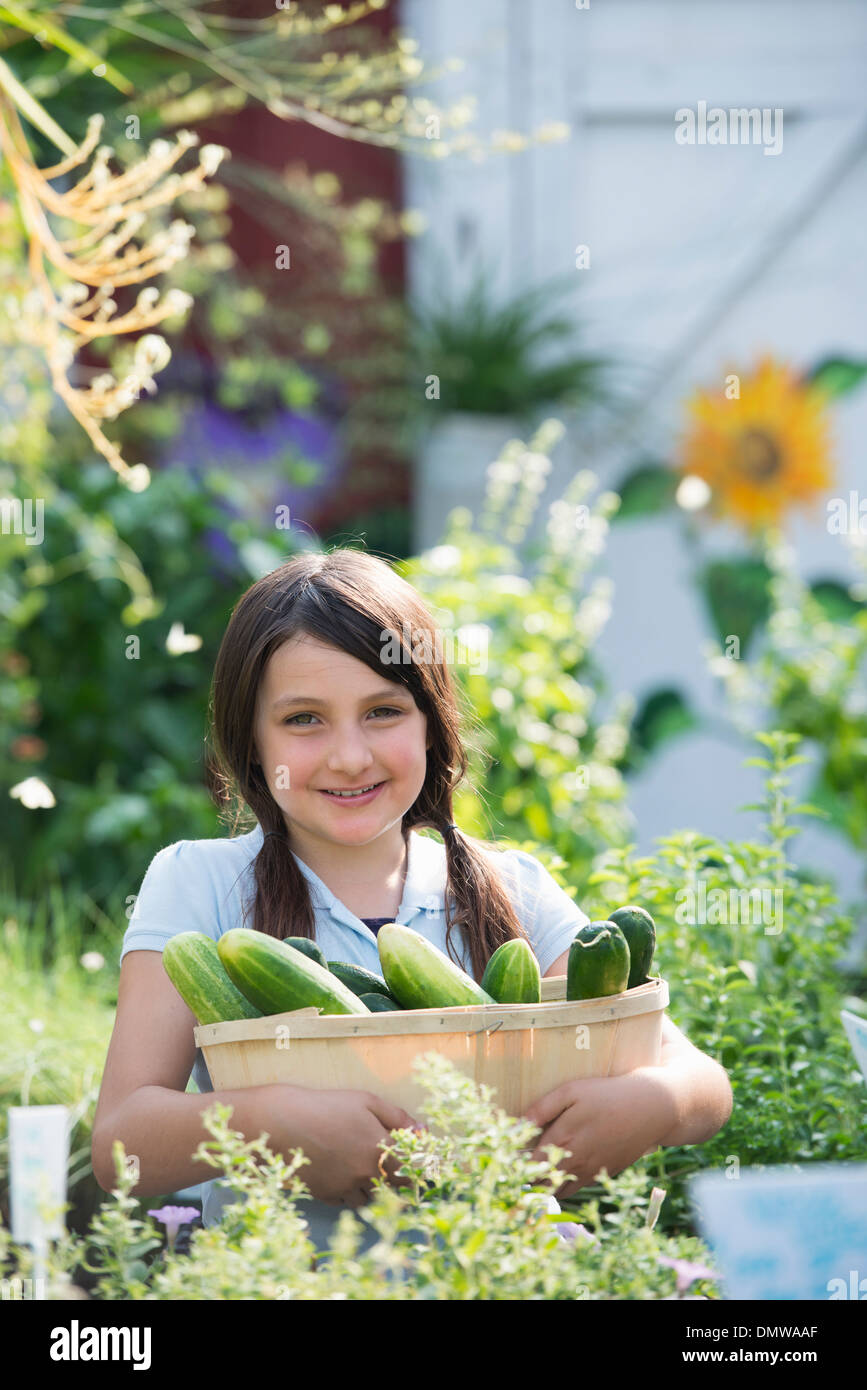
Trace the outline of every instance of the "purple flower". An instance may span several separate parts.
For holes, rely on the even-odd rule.
[[[683,1293],[694,1280],[701,1278],[717,1279],[719,1277],[716,1272],[703,1265],[674,1257],[658,1256],[658,1263],[674,1268],[677,1276],[677,1293]]]
[[[200,1215],[198,1208],[167,1205],[159,1209],[149,1209],[147,1213],[165,1225],[168,1244],[170,1249],[173,1249],[179,1226],[196,1218]]]
[[[239,518],[272,531],[279,546],[286,538],[275,527],[276,507],[283,506],[294,538],[314,528],[320,512],[344,475],[346,465],[336,427],[327,420],[282,409],[252,424],[238,413],[208,400],[186,411],[182,428],[161,457],[165,467],[182,467],[195,478],[214,468],[230,473],[243,482],[243,501],[236,503],[225,497],[216,502],[226,521],[206,530],[205,543],[220,571],[231,573],[238,567],[237,545],[226,532],[232,521]],[[297,463],[312,464],[315,474],[307,482],[289,480]]]
[[[587,1230],[583,1224],[567,1223],[560,1223],[557,1228],[560,1235],[563,1239],[570,1243],[575,1243],[579,1237],[589,1243],[596,1243],[597,1237]]]

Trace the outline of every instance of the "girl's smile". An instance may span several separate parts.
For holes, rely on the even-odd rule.
[[[353,806],[361,804],[367,804],[373,800],[385,783],[381,781],[359,791],[351,791],[324,790],[322,793],[338,804],[346,806]]]

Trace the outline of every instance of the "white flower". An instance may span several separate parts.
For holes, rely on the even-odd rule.
[[[159,290],[153,286],[148,286],[141,290],[138,295],[136,301],[136,307],[141,311],[146,312],[152,310],[156,305],[159,299]]]
[[[171,351],[168,345],[160,335],[154,334],[145,334],[135,345],[134,359],[137,373],[149,375],[164,369],[171,359]]]
[[[676,493],[676,502],[685,511],[697,511],[706,506],[711,497],[711,490],[705,480],[695,475],[686,475],[679,484]]]
[[[201,148],[199,153],[200,163],[206,174],[210,176],[214,174],[222,160],[228,156],[230,152],[226,147],[214,144],[209,144]]]
[[[121,481],[127,486],[129,490],[135,493],[144,491],[150,484],[150,471],[145,463],[131,466],[128,473],[122,476]]]
[[[27,809],[48,808],[56,805],[55,797],[44,781],[37,777],[30,777],[12,787],[9,794],[14,798],[19,799]]]
[[[535,132],[536,139],[541,142],[558,141],[568,138],[570,131],[569,125],[565,122],[549,121],[538,127]]]
[[[80,963],[83,968],[90,972],[94,972],[102,968],[106,961],[100,952],[94,951],[90,951],[83,954],[80,958]]]
[[[44,1031],[44,1022],[39,1019],[29,1019],[29,1028],[36,1033],[40,1033]]]
[[[186,634],[182,623],[174,622],[166,639],[166,650],[172,655],[178,655],[197,650],[202,646],[202,639],[200,635],[192,634]]]
[[[166,294],[164,300],[165,307],[170,310],[172,314],[176,313],[180,313],[192,307],[194,301],[191,295],[177,288],[172,288]]]
[[[447,573],[457,567],[460,560],[460,553],[457,547],[450,545],[441,545],[431,549],[427,554],[427,560],[428,568],[434,572],[441,574]]]

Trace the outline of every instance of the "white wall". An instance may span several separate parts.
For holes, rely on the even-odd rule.
[[[441,102],[476,94],[479,132],[508,127],[528,131],[549,120],[568,121],[570,139],[474,164],[466,160],[406,160],[406,203],[425,212],[430,229],[410,250],[410,293],[428,295],[468,274],[476,251],[496,270],[506,293],[566,271],[575,276],[575,306],[590,346],[630,362],[622,380],[637,403],[629,434],[615,443],[572,433],[560,450],[544,508],[578,466],[592,466],[605,485],[615,485],[640,453],[670,458],[685,395],[696,385],[721,381],[729,361],[747,371],[763,349],[805,368],[829,352],[864,357],[867,272],[862,246],[867,214],[867,6],[854,0],[730,0],[724,5],[697,0],[592,0],[587,9],[558,0],[403,0],[404,25],[429,63],[460,56],[467,66],[428,90]],[[662,682],[679,685],[701,709],[723,711],[698,647],[708,635],[676,517],[614,525],[605,562],[616,583],[614,614],[597,648],[613,686],[640,696]],[[717,732],[672,744],[632,786],[630,800],[642,849],[659,833],[689,825],[724,836],[744,834],[756,821],[735,811],[755,794],[755,776],[739,766],[752,751]],[[757,145],[680,145],[674,138],[676,110],[705,100],[710,106],[783,108],[783,149],[774,157]],[[851,576],[851,559],[841,539],[828,533],[823,506],[812,520],[791,523],[804,575]],[[867,484],[863,442],[867,428],[866,390],[835,409],[840,465],[838,495]],[[798,842],[800,855],[836,872],[844,893],[860,894],[863,860],[825,830],[809,829]],[[715,551],[737,549],[737,533],[717,528],[709,542]],[[574,269],[577,243],[590,246],[590,269]],[[478,461],[481,486],[487,458]]]

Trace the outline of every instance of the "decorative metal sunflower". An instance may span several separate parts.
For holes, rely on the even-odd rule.
[[[683,476],[702,479],[711,490],[710,510],[754,531],[778,524],[789,508],[808,505],[832,485],[834,474],[826,393],[816,384],[808,382],[787,365],[765,356],[751,376],[728,375],[721,390],[698,390],[686,405],[693,423],[681,441],[678,464]]]

